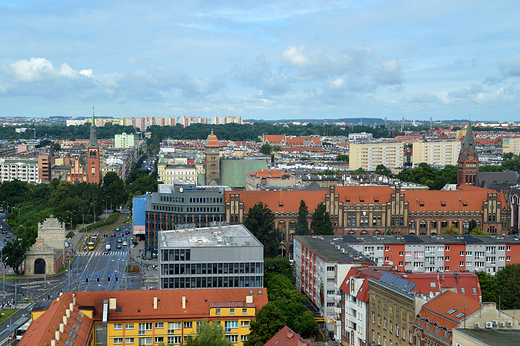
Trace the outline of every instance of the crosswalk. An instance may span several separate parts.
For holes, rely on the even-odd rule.
[[[103,255],[103,251],[82,251],[76,253],[76,256],[120,256],[125,255],[129,252],[127,251],[108,251],[110,252],[106,255]]]

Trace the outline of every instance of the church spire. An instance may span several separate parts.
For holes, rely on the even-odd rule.
[[[94,108],[93,106],[92,124],[90,130],[90,139],[88,147],[90,149],[99,149],[98,143],[97,142],[97,138],[95,122]]]
[[[467,150],[468,153],[473,150],[474,151],[475,150],[475,146],[474,137],[472,131],[471,122],[468,122],[467,129],[465,137],[461,150],[461,152],[464,152],[464,150]]]

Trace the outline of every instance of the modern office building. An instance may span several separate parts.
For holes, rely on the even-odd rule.
[[[417,165],[421,163],[426,163],[429,165],[440,166],[453,165],[457,165],[459,153],[461,149],[461,142],[456,140],[444,141],[438,140],[440,141],[421,141],[413,143],[412,160],[413,165]]]
[[[70,292],[64,293],[49,304],[45,309],[32,310],[32,323],[20,341],[18,345],[45,346],[66,345],[70,346],[113,345],[133,346],[166,344],[167,345],[183,345],[190,339],[197,337],[197,332],[204,320],[221,325],[225,336],[234,345],[242,346],[248,335],[250,323],[256,314],[268,301],[267,291],[263,288],[223,288],[221,289],[189,290],[161,290]]]
[[[206,227],[218,224],[225,221],[224,204],[224,192],[226,188],[221,186],[209,187],[202,186],[166,185],[161,184],[159,187],[159,192],[151,194],[151,198],[147,199],[145,213],[145,234],[146,248],[145,255],[149,258],[155,255],[158,247],[157,238],[158,232],[162,230],[170,230],[182,228],[187,228]]]
[[[367,171],[375,171],[378,165],[382,164],[383,165],[391,170],[403,166],[404,160],[404,144],[399,142],[380,142],[376,143],[354,143],[350,144],[349,157],[349,164],[351,169],[354,170],[361,168]]]
[[[244,287],[254,287],[259,288],[263,287],[263,246],[244,225],[225,226],[163,231],[159,232],[158,244],[159,248],[159,288],[164,289],[182,289]]]

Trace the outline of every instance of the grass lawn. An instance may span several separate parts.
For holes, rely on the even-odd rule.
[[[20,309],[2,309],[4,310],[0,310],[0,323],[1,323],[6,320],[12,315],[18,311]]]

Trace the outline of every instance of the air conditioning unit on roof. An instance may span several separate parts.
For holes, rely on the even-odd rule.
[[[475,323],[474,326],[474,328],[480,328],[480,323]]]
[[[485,326],[487,329],[491,329],[493,326],[493,322],[487,322],[486,321]]]
[[[499,322],[499,326],[501,327],[505,327],[505,322]]]
[[[508,327],[512,327],[513,326],[513,322],[512,321],[508,321],[507,324]]]

